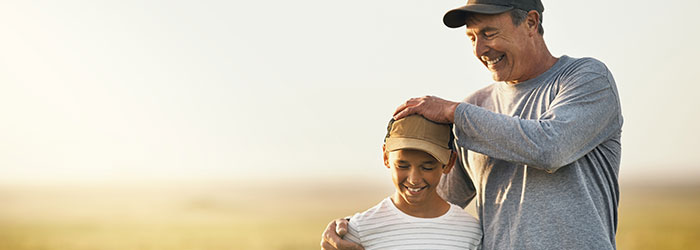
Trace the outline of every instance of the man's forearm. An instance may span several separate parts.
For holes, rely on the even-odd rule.
[[[494,158],[525,164],[551,172],[583,156],[608,137],[606,127],[611,125],[614,112],[601,113],[595,112],[585,113],[549,119],[531,120],[495,113],[474,105],[463,103],[457,107],[455,114],[455,122],[458,144],[471,150],[482,153]]]

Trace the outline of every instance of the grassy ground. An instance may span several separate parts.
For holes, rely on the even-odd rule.
[[[668,186],[664,187],[632,187],[623,189],[619,211],[619,219],[617,239],[619,249],[700,249],[700,187],[696,186]]]
[[[134,249],[318,249],[319,235],[329,220],[371,207],[391,192],[391,186],[353,183],[353,188],[321,184],[279,184],[275,186],[223,184],[191,184],[161,184],[108,186],[56,186],[0,185],[0,249],[16,250],[33,249],[59,250]],[[618,249],[700,249],[700,188],[678,187],[648,188],[624,188],[621,200],[618,236]]]

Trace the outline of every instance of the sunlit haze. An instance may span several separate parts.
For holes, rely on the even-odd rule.
[[[0,151],[0,182],[97,181],[192,179],[256,180],[261,178],[299,180],[307,179],[390,180],[380,155],[386,125],[394,109],[407,98],[429,94],[457,101],[492,82],[489,71],[475,59],[463,29],[449,29],[442,24],[442,14],[467,2],[462,0],[436,1],[348,1],[304,0],[300,1],[6,1],[0,4]],[[700,36],[697,1],[544,1],[544,38],[554,56],[594,57],[604,62],[613,73],[620,93],[624,119],[620,182],[650,180],[668,182],[700,180],[700,135],[697,125],[700,121],[700,86],[697,82]]]

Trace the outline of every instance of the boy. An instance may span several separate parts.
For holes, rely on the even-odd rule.
[[[438,195],[436,190],[442,175],[450,171],[456,159],[456,155],[450,148],[452,134],[449,125],[435,123],[415,114],[389,123],[383,151],[383,158],[385,166],[390,169],[396,192],[365,212],[355,214],[349,219],[348,232],[343,238],[359,244],[367,250],[376,249],[479,249],[483,232],[478,221],[459,207],[447,202]]]

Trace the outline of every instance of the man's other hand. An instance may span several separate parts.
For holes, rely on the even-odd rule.
[[[322,235],[321,246],[321,250],[364,250],[364,248],[360,245],[350,241],[344,240],[341,238],[347,233],[348,221],[345,219],[337,219],[329,223]]]
[[[446,100],[433,96],[423,96],[425,97],[411,98],[397,108],[394,114],[394,119],[397,120],[412,114],[419,114],[430,120],[440,123],[453,123],[455,110],[459,103]]]

